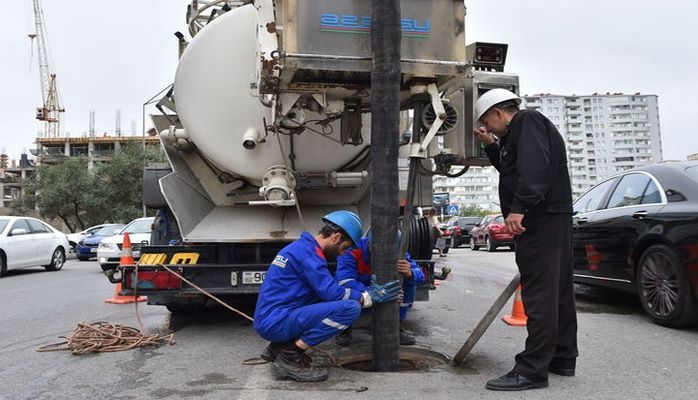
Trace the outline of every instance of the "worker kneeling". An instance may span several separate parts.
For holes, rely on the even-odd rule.
[[[361,220],[355,214],[347,211],[335,211],[323,217],[324,225],[316,236],[304,231],[298,240],[284,247],[271,263],[260,291],[254,316],[254,328],[259,335],[270,342],[260,357],[271,362],[274,376],[278,379],[292,379],[299,382],[313,382],[326,380],[328,376],[327,369],[311,367],[311,358],[304,352],[310,347],[321,343],[346,329],[360,316],[361,308],[369,308],[372,304],[396,300],[400,291],[399,281],[392,281],[382,285],[374,284],[364,290],[357,290],[341,286],[328,269],[328,259],[332,260],[341,255],[350,246],[359,242],[362,234]]]
[[[359,240],[355,248],[351,248],[338,258],[336,276],[341,286],[359,291],[365,291],[370,289],[374,277],[371,266],[370,246],[372,237],[370,229],[366,236]],[[401,345],[414,345],[416,341],[414,336],[402,328],[402,322],[405,318],[414,301],[417,287],[426,281],[423,271],[407,252],[404,259],[399,259],[397,263],[397,271],[403,278],[399,317],[401,323],[399,337]],[[350,327],[336,337],[337,344],[344,346],[350,345],[352,338]],[[399,246],[401,234],[398,230],[397,241]]]

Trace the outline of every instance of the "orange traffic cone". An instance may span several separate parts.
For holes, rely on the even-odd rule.
[[[106,303],[123,304],[146,301],[146,296],[123,296],[120,294],[122,290],[122,283],[120,282],[115,285],[115,292],[112,298],[105,300]],[[132,247],[128,233],[124,233],[124,237],[122,245],[122,249],[120,259],[120,266],[133,266],[135,263],[132,252]]]
[[[526,326],[527,322],[527,317],[525,313],[524,306],[521,295],[521,285],[519,284],[514,294],[514,300],[512,308],[512,313],[509,315],[502,316],[502,320],[509,325],[518,326]]]
[[[120,257],[120,266],[124,266],[127,265],[131,266],[135,265],[135,262],[133,256],[131,243],[129,233],[125,231],[122,245],[122,249]]]

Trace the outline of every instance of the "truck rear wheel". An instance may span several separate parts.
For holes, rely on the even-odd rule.
[[[175,301],[165,304],[166,308],[173,314],[184,314],[182,315],[194,314],[200,312],[206,308],[206,299],[190,299],[192,300],[180,301]]]

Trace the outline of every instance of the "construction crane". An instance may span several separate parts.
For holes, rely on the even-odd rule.
[[[36,109],[36,119],[45,122],[44,137],[59,137],[60,133],[60,114],[66,110],[61,106],[56,81],[56,74],[51,72],[47,50],[47,37],[42,8],[40,0],[33,0],[33,5],[35,20],[35,32],[28,35],[31,40],[37,39],[37,50],[43,106]]]

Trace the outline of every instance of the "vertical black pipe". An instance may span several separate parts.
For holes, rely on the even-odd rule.
[[[372,15],[371,42],[373,57],[371,81],[371,161],[372,168],[371,195],[370,201],[372,234],[371,255],[371,266],[380,283],[398,279],[398,274],[396,268],[398,247],[396,238],[399,209],[397,164],[399,139],[400,51],[400,0],[372,0]],[[372,316],[373,344],[373,370],[381,372],[399,371],[399,305],[397,300],[373,307]]]

